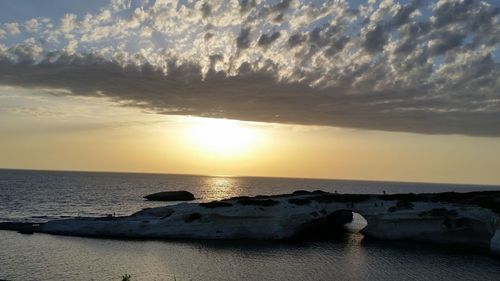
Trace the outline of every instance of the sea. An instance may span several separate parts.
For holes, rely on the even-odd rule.
[[[0,280],[122,280],[124,275],[130,275],[130,280],[359,280],[500,280],[500,259],[493,258],[486,249],[437,245],[427,243],[371,240],[356,232],[330,241],[279,242],[242,240],[228,241],[185,240],[136,240],[85,238],[38,234],[27,235],[11,231],[0,231]],[[500,190],[499,186],[341,180],[210,176],[158,174],[48,171],[13,170],[0,170],[0,222],[43,222],[48,220],[84,216],[128,215],[148,207],[163,206],[171,203],[146,201],[143,196],[159,191],[184,190],[192,192],[198,201],[210,201],[234,196],[290,193],[297,190],[319,190],[342,193],[362,193],[377,194],[404,193],[463,192],[487,190]]]

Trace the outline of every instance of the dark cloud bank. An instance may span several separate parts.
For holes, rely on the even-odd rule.
[[[236,45],[243,53],[246,49],[270,47],[281,39],[287,51],[300,48],[296,53],[290,52],[290,58],[298,61],[288,76],[278,75],[281,66],[269,59],[255,63],[242,63],[233,67],[232,75],[214,69],[215,62],[224,61],[224,54],[215,54],[210,57],[211,62],[208,72],[198,63],[179,63],[173,56],[167,60],[166,72],[148,63],[134,64],[103,58],[96,55],[58,55],[56,59],[48,58],[35,62],[21,49],[9,48],[9,54],[0,58],[0,85],[40,88],[66,89],[77,95],[110,97],[127,105],[143,107],[163,114],[186,115],[293,124],[319,125],[432,134],[456,134],[500,137],[500,67],[490,51],[480,52],[480,48],[498,47],[500,37],[495,26],[500,9],[493,6],[478,7],[478,1],[452,1],[434,9],[435,20],[411,20],[410,15],[425,1],[414,1],[403,7],[391,18],[372,22],[367,18],[358,37],[342,31],[342,27],[325,24],[310,30],[288,33],[276,31],[255,37],[251,28],[241,28],[233,39]],[[323,56],[333,56],[342,50],[350,42],[360,47],[363,54],[373,56],[371,60],[344,67],[341,72],[333,63],[331,68],[305,71],[307,60],[319,53]],[[429,58],[442,55],[444,68],[437,74]],[[396,30],[399,40],[390,43],[390,34]],[[207,5],[203,15],[208,18],[212,13]],[[284,5],[280,12],[287,10],[290,5]],[[455,25],[461,29],[449,28]]]
[[[200,66],[193,64],[185,64],[178,66],[172,61],[167,75],[149,66],[136,67],[136,66],[123,67],[119,64],[91,56],[74,58],[62,58],[57,62],[32,64],[0,61],[0,84],[7,85],[40,88],[68,89],[74,94],[86,96],[108,96],[129,105],[144,107],[165,114],[227,118],[254,121],[333,126],[407,132],[500,136],[500,110],[484,112],[471,110],[467,111],[468,106],[474,107],[475,98],[473,94],[451,99],[445,95],[421,99],[419,97],[423,90],[413,89],[404,91],[345,94],[346,89],[338,88],[314,88],[298,82],[277,81],[271,69],[245,70],[248,65],[241,65],[238,76],[228,76],[222,72],[209,71],[203,80]],[[450,111],[428,110],[435,107],[443,108],[450,107]],[[465,108],[460,111],[451,110],[458,105]]]

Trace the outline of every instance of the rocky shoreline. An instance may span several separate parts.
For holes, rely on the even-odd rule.
[[[342,226],[352,221],[353,213],[361,214],[368,224],[360,231],[367,236],[384,240],[411,240],[489,248],[492,254],[500,256],[500,191],[456,193],[371,195],[367,194],[340,194],[318,191],[312,192],[298,191],[291,194],[249,197],[242,196],[218,201],[199,203],[181,203],[171,206],[144,209],[129,216],[119,217],[84,217],[52,221],[42,224],[0,223],[0,229],[17,230],[23,233],[45,233],[74,236],[161,239],[175,238],[190,239],[254,239],[271,240],[317,238],[325,238],[342,230]]]

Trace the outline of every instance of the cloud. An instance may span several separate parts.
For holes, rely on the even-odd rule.
[[[337,1],[316,2],[290,1],[242,1],[238,3],[219,0],[207,2],[183,1],[176,3],[159,1],[139,7],[129,1],[115,1],[94,15],[77,16],[69,14],[54,20],[55,26],[41,20],[31,22],[32,29],[20,28],[31,39],[17,42],[4,23],[8,45],[0,45],[0,85],[18,86],[32,88],[66,89],[74,96],[106,96],[124,105],[142,107],[162,114],[187,115],[269,122],[333,126],[406,132],[500,136],[500,26],[500,8],[487,2],[467,0],[443,0],[430,4],[419,0],[401,3],[368,1],[359,6]],[[35,28],[47,37],[45,41],[35,40]]]
[[[372,53],[381,51],[386,43],[388,39],[388,35],[383,25],[375,25],[366,32],[363,45],[366,49],[368,52]]]
[[[270,35],[266,34],[261,35],[259,39],[258,40],[258,45],[262,47],[268,46],[278,39],[281,35],[282,34],[278,31],[271,34]]]
[[[202,16],[205,18],[210,16],[211,14],[211,9],[212,9],[210,5],[206,2],[204,3],[203,4],[201,8],[202,14]]]
[[[60,28],[61,32],[66,33],[70,32],[76,27],[77,23],[76,21],[77,17],[75,14],[65,14],[63,18],[61,20]]]
[[[5,30],[10,34],[13,35],[17,35],[21,33],[18,23],[8,23],[4,25]]]
[[[131,2],[131,0],[111,0],[111,8],[115,11],[121,11],[130,8]]]
[[[179,64],[175,60],[169,61],[167,74],[151,65],[136,66],[132,65],[125,66],[90,55],[85,57],[67,56],[50,63],[44,62],[34,65],[2,61],[0,65],[0,83],[6,85],[21,85],[25,87],[44,88],[48,87],[69,89],[73,94],[88,96],[107,96],[130,106],[137,106],[151,109],[163,114],[186,115],[270,122],[334,126],[427,133],[458,133],[476,135],[500,135],[499,123],[500,111],[479,110],[469,103],[472,97],[463,97],[463,101],[442,97],[418,98],[418,89],[405,93],[409,98],[403,98],[400,93],[386,92],[373,92],[356,95],[348,95],[343,88],[316,89],[298,82],[280,81],[276,78],[270,66],[250,71],[247,65],[242,65],[238,76],[229,76],[223,72],[209,71],[204,80],[200,65],[192,64]],[[481,76],[481,71],[491,72],[492,60],[484,60],[477,62],[477,76]],[[488,101],[498,106],[500,99]],[[451,108],[442,108],[443,103]],[[221,56],[212,60],[222,60]],[[24,73],[22,77],[17,73]]]
[[[241,49],[245,49],[250,47],[250,28],[242,28],[236,40],[237,47]]]
[[[293,48],[294,47],[301,44],[302,43],[306,40],[306,38],[303,34],[297,33],[289,37],[288,41],[288,45]]]

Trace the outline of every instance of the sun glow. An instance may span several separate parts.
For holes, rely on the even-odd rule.
[[[197,118],[188,131],[188,140],[195,146],[203,152],[214,154],[217,156],[234,156],[243,154],[249,151],[255,144],[257,138],[257,134],[255,130],[248,126],[243,122],[225,119],[219,119]]]

